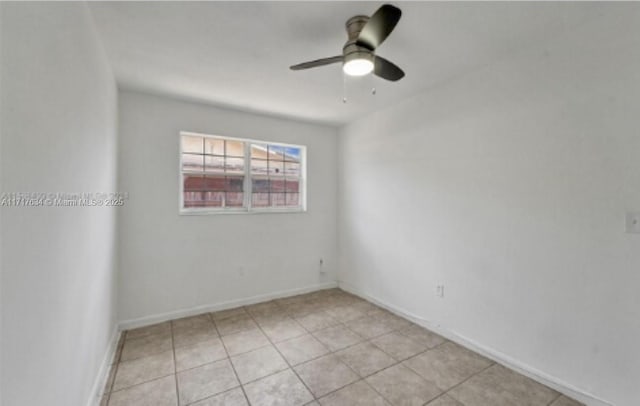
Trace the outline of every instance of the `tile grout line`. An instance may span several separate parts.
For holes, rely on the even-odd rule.
[[[559,392],[558,391],[558,396],[555,397],[552,401],[547,404],[547,406],[550,406],[563,396],[563,394]]]
[[[445,344],[450,341],[445,338],[442,342],[434,346],[404,359],[368,375],[362,378],[361,379],[385,400],[391,404],[391,403],[386,397],[367,382],[366,379],[374,375],[398,365],[403,365],[404,362],[412,358],[420,356]],[[491,364],[485,368],[471,375],[461,382],[446,390],[444,390],[437,396],[429,400],[424,404],[425,406],[438,398],[448,393],[449,391],[462,384],[474,376],[496,364],[490,360]],[[402,328],[398,328],[363,341],[365,342],[369,342],[384,353],[390,357],[395,361],[395,358],[371,341],[375,339],[391,333],[396,332],[415,342],[412,338],[401,333]],[[354,319],[342,322],[338,322],[361,338],[362,336],[348,326],[345,322],[356,320],[360,318]],[[405,367],[427,382],[433,383],[425,378],[406,365]],[[356,346],[362,344],[362,341],[334,352],[333,354]],[[375,317],[366,315],[361,318],[370,317]],[[394,316],[406,320],[403,318],[394,314]],[[416,324],[411,322],[407,320],[411,324]],[[439,390],[438,386],[434,384]]]
[[[225,349],[226,357],[229,361],[239,382],[240,382],[239,377],[231,361],[231,357],[218,330],[217,325],[213,319],[211,311],[200,315],[188,316],[191,317],[197,317],[206,314],[212,323],[222,344]],[[175,343],[173,339],[174,331],[174,321],[179,319],[166,321],[168,322],[170,327],[169,335],[172,342],[172,349],[174,360],[174,373],[177,386],[177,361],[175,355]],[[287,311],[283,306],[275,304],[281,311],[285,313],[285,317],[282,321],[287,319],[296,322],[301,328],[309,333],[314,338],[318,340],[313,334],[292,316]],[[278,352],[282,356],[282,355],[273,341],[267,336],[262,327],[253,316],[252,314],[245,309],[245,311],[258,327],[258,329],[262,332],[269,342]],[[329,352],[329,353],[304,362],[297,365],[296,366],[304,364],[327,355],[335,355],[336,352],[341,351],[345,349],[363,343],[360,342],[344,348],[334,351],[327,347],[324,343],[320,342]],[[143,384],[155,381],[172,375],[170,374],[159,377],[156,377],[152,379],[145,381],[120,389],[116,392],[134,387]],[[118,366],[120,362],[127,362],[160,354],[163,352],[169,352],[168,351],[162,351],[158,353],[135,358],[125,361],[117,362]],[[283,358],[289,367],[306,387],[306,383],[301,379],[297,373],[283,355]],[[151,333],[140,337],[131,338],[131,340],[146,338],[152,336],[162,336],[162,333],[155,334]],[[329,316],[336,321],[336,325],[325,327],[327,328],[341,325],[350,330],[344,323],[334,318],[329,314]],[[256,381],[276,374],[283,371],[278,371],[245,383],[248,384]],[[215,361],[196,366],[191,368],[185,369],[185,371],[195,369],[221,360],[217,360]],[[248,331],[253,330],[253,328],[245,329],[226,335],[231,335]],[[234,355],[240,355],[266,347],[267,345],[248,351]],[[342,387],[323,395],[323,397],[341,389],[348,385]],[[319,399],[309,390],[313,398],[312,402]],[[248,401],[242,382],[239,387],[242,387],[243,393]],[[281,342],[290,340],[303,336],[302,335],[283,340]],[[199,344],[200,342],[192,344],[180,347],[180,348],[192,346]],[[177,388],[178,403],[179,405],[179,388]],[[365,338],[354,332],[355,334],[364,339]],[[124,347],[124,338],[122,341],[122,347]],[[224,319],[236,317],[237,316],[231,316]],[[360,382],[361,378],[353,383]],[[348,368],[352,370],[350,366],[345,364]],[[118,358],[121,359],[121,351]],[[212,395],[212,397],[217,395],[220,393]],[[355,371],[352,372],[359,376]],[[204,400],[202,398],[196,401]],[[342,307],[346,305],[338,305]],[[245,308],[248,306],[243,306],[241,307]],[[115,385],[113,382],[111,386]],[[345,363],[340,360],[340,362]],[[223,393],[228,391],[223,391]],[[310,314],[315,312],[311,312]],[[124,334],[126,334],[125,330]]]
[[[320,342],[329,352],[327,353],[296,365],[297,366],[305,364],[328,355],[334,355],[346,366],[359,376],[349,365],[345,364],[337,354],[337,352],[343,351],[347,349],[361,344],[386,334],[399,330],[400,329],[395,329],[386,333],[381,334],[370,339],[367,339],[351,329],[346,324],[347,322],[368,317],[375,317],[365,313],[359,317],[349,320],[342,321],[335,319],[335,317],[330,314],[325,310],[321,310],[316,312],[312,311],[297,317],[302,317],[314,313],[324,313],[337,323],[317,330],[315,332],[322,330],[338,326],[342,326],[355,334],[359,337],[364,340],[346,347],[338,349],[334,351],[329,348],[316,337],[311,330],[308,329],[298,321],[287,310],[285,306],[274,303],[274,306],[278,308],[278,310],[284,313],[285,317],[279,321],[290,320],[296,322],[301,328],[309,333],[312,337]],[[206,314],[213,325],[221,342],[222,343],[230,363],[233,365],[231,361],[231,357],[222,338],[216,324],[211,312],[203,313],[199,315],[189,316],[190,317],[197,317]],[[250,311],[247,311],[248,306],[242,306],[239,308],[244,308],[245,312],[252,320],[257,325],[259,330],[263,333],[271,345],[282,355],[273,341],[265,333],[261,325]],[[177,364],[175,356],[175,343],[173,339],[174,331],[174,320],[171,320],[166,322],[170,325],[170,329],[169,334],[172,340],[172,348],[174,359],[174,367],[177,381]],[[170,374],[159,377],[156,377],[152,379],[135,384],[118,390],[118,391],[130,388],[142,384],[154,381],[171,375]],[[152,333],[139,337],[131,338],[131,340],[146,338],[152,336],[162,336],[162,332],[156,334]],[[221,360],[217,360],[212,362],[185,369],[185,371],[195,369]],[[253,328],[239,330],[227,335],[227,336],[252,330]],[[257,380],[270,376],[283,371],[279,371],[254,380],[244,383],[246,384],[254,382]],[[158,355],[156,354],[155,354],[134,358],[123,362],[127,362],[151,356]],[[261,347],[234,355],[240,355],[266,347],[267,345]],[[285,361],[293,371],[299,378],[299,376],[285,357]],[[338,307],[349,306],[349,304],[342,303],[331,307]],[[300,336],[292,337],[286,340],[283,340],[279,342],[289,341],[302,336],[301,334]],[[243,315],[239,315],[237,316],[230,316],[220,320],[225,320],[231,318],[245,316]],[[323,395],[323,397],[343,388],[342,387]],[[201,342],[190,344],[179,348],[197,345]],[[352,383],[358,382],[364,378],[362,378]],[[367,376],[368,377],[380,371],[374,373]],[[401,362],[399,360],[395,365]],[[264,303],[268,303],[271,301],[263,302]],[[240,380],[236,373],[236,377]],[[124,346],[124,339],[122,346]],[[163,353],[161,351],[157,354]],[[373,306],[378,307],[372,304],[370,304]],[[357,300],[363,300],[362,298]],[[314,401],[316,399],[314,395]],[[234,373],[236,372],[234,368]],[[276,324],[278,321],[275,321]]]
[[[436,348],[449,341],[444,338],[444,341],[431,348],[426,349],[402,360],[398,361],[395,358],[371,341],[375,339],[394,332],[399,332],[402,328],[402,327],[394,329],[385,333],[367,339],[360,334],[349,327],[346,323],[350,321],[357,320],[361,318],[372,317],[366,312],[365,315],[351,320],[342,321],[336,320],[337,322],[336,326],[340,325],[365,340],[334,351],[329,348],[331,355],[335,355],[339,360],[353,371],[360,379],[356,380],[356,381],[334,390],[322,396],[323,398],[348,386],[362,381],[383,399],[390,404],[393,404],[386,397],[367,382],[366,379],[385,370],[401,364],[411,358],[416,357]],[[370,343],[396,362],[388,366],[363,377],[354,370],[349,365],[345,363],[337,353],[354,347],[365,343]],[[406,367],[422,379],[428,382],[426,379],[411,369]],[[310,333],[313,337],[320,341],[311,331]],[[313,361],[310,360],[300,364],[301,365]],[[439,397],[447,391],[444,391],[436,397]],[[413,341],[416,341],[410,338],[412,337],[404,336]],[[427,401],[432,402],[435,398]],[[336,327],[334,326],[329,326],[327,328]],[[330,317],[335,318],[329,314]],[[320,398],[316,398],[318,401]]]
[[[315,331],[319,331],[338,326],[342,326],[364,340],[346,347],[333,351],[332,349],[325,345],[329,351],[329,355],[333,355],[343,364],[348,368],[359,378],[355,381],[333,390],[325,394],[318,398],[313,395],[315,400],[318,401],[351,385],[362,382],[369,387],[386,401],[391,404],[388,400],[367,382],[366,378],[375,374],[383,370],[399,364],[399,362],[394,363],[388,367],[363,377],[349,365],[345,362],[342,359],[337,353],[362,344],[369,342],[366,338],[349,328],[349,326],[345,323],[353,320],[340,321],[330,314],[327,315],[337,322],[336,326],[331,326]],[[311,331],[307,330],[311,336],[324,345],[320,339],[314,335]],[[309,360],[298,365],[301,365],[312,361],[314,360]],[[370,317],[366,314],[364,316],[354,319]],[[390,356],[395,362],[395,359],[388,354],[386,355]],[[317,359],[327,355],[328,354],[318,357]]]
[[[466,348],[462,347],[488,360],[491,363],[486,367],[474,373],[462,381],[446,390],[434,398],[426,402],[423,406],[426,406],[437,399],[445,395],[449,396],[457,402],[463,404],[459,401],[454,397],[449,395],[450,391],[463,384],[472,378],[482,373],[492,367],[498,365],[502,366],[512,372],[519,373],[512,369],[490,359],[481,355],[476,352]],[[399,364],[401,364],[410,359],[422,355],[427,352],[435,349],[449,342],[453,343],[455,345],[460,346],[459,344],[455,343],[424,327],[417,325],[421,328],[443,338],[445,340],[437,345],[404,359],[396,364],[390,366],[382,369],[381,370],[367,376],[368,377]],[[552,406],[557,400],[563,396],[563,394],[548,386],[543,384],[540,385],[559,393],[550,403],[545,406]],[[391,332],[395,331],[413,341],[417,341],[406,335],[401,332],[402,329],[398,329]],[[411,324],[418,325],[394,313],[390,312],[393,315],[409,322]],[[411,368],[407,366],[405,366],[423,379],[429,382],[429,381]],[[356,295],[355,296],[379,308],[382,308]],[[386,354],[392,356],[374,343],[371,343]],[[390,333],[390,332],[373,338],[368,341],[371,341],[374,339]],[[345,322],[342,322],[347,328],[353,331]],[[344,348],[350,348],[352,346]],[[358,333],[354,331],[354,333]]]
[[[257,320],[253,313],[247,310],[251,306],[240,306],[256,325],[258,330],[266,337],[268,342],[278,353],[284,360],[290,370],[292,371],[313,397],[312,403],[332,394],[352,384],[356,384],[362,381],[375,392],[379,394],[384,400],[389,401],[367,382],[366,379],[380,372],[398,365],[402,365],[409,359],[420,356],[445,344],[452,341],[445,339],[440,343],[430,348],[428,346],[425,350],[412,355],[403,359],[397,360],[386,351],[374,343],[373,340],[392,333],[396,333],[401,335],[414,342],[420,341],[401,332],[412,324],[409,320],[392,313],[392,315],[408,322],[406,326],[395,328],[387,332],[367,338],[361,335],[347,325],[346,323],[369,317],[374,318],[369,312],[373,312],[374,310],[365,311],[362,315],[353,319],[342,321],[338,320],[325,310],[312,310],[306,313],[296,313],[289,310],[292,304],[294,308],[298,303],[292,301],[285,306],[280,304],[274,300],[271,300],[255,304],[256,305],[273,302],[276,309],[284,314],[283,320],[274,320],[275,323],[287,320],[291,320],[305,331],[314,339],[320,342],[329,352],[320,356],[305,361],[294,366],[296,367],[306,364],[318,359],[329,355],[333,355],[359,377],[361,376],[349,365],[345,363],[337,353],[365,343],[369,343],[391,358],[396,362],[390,366],[374,372],[355,381],[322,395],[321,397],[316,397],[299,375],[292,364],[285,358],[273,340],[265,332],[262,325]],[[335,350],[330,349],[316,336],[316,332],[338,326],[342,326],[363,340],[349,346]],[[320,313],[325,314],[335,321],[336,325],[330,325],[314,331],[304,326],[298,319],[315,313]],[[245,383],[241,383],[234,366],[231,360],[231,356],[222,338],[212,312],[205,312],[212,323],[225,350],[226,358],[231,365],[235,376],[239,383],[246,401],[250,404],[248,397],[244,388],[245,385],[281,372],[286,371],[286,369],[275,372]],[[446,395],[450,396],[451,391],[492,367],[499,364],[489,359],[490,365],[474,373],[462,381],[444,391],[424,404],[425,406]],[[312,302],[319,301],[313,305],[329,306],[329,308],[336,308],[353,305],[354,301],[345,299],[344,303],[340,298],[337,304],[330,305],[326,303],[327,298],[332,298],[333,294],[310,299],[302,299],[302,303],[306,304]],[[107,392],[102,395],[108,395],[107,402],[110,402],[110,397],[115,385],[115,380],[121,361],[122,354],[126,339],[127,331],[123,331],[122,344],[116,355],[116,359],[112,365],[115,369],[113,379]],[[174,336],[173,320],[169,321],[171,328],[171,336],[174,365],[174,372],[176,383],[176,390],[180,391],[177,382],[177,365],[176,350]],[[381,309],[380,307],[366,300],[346,292],[340,291],[347,295],[355,297],[357,301],[362,301],[370,304],[376,308]],[[292,337],[279,341],[278,344],[302,337],[304,334],[298,336]],[[546,406],[550,406],[555,402],[562,397],[562,393],[558,393],[557,396]],[[130,388],[144,383],[163,378],[170,375],[166,375],[122,389]],[[411,368],[405,365],[404,366],[428,382],[432,382],[423,377]],[[144,338],[148,336],[161,335],[161,333],[155,334],[151,333],[146,336],[129,338],[132,340],[139,338]],[[231,335],[251,330],[255,328],[248,328],[226,335]],[[263,346],[249,351],[233,355],[240,355],[266,347],[269,344]],[[238,387],[212,395],[211,397],[236,389]],[[206,363],[186,370],[200,367],[210,363]],[[138,357],[124,362],[131,361],[145,357]],[[235,317],[234,315],[221,319],[222,320]],[[185,347],[199,344],[198,342]],[[425,330],[437,335],[426,328]],[[307,295],[295,295],[303,297]],[[178,405],[179,403],[179,392],[178,393]],[[194,317],[199,315],[189,316]]]
[[[174,352],[172,324],[171,321],[168,321],[170,328],[169,334],[168,335],[172,342],[171,349],[166,350],[139,357],[138,357],[123,361],[121,359],[122,355],[122,351],[118,354],[116,354],[116,358],[120,360],[112,365],[117,365],[116,373],[119,371],[121,364],[125,362],[125,364],[147,358],[153,357],[170,351]],[[127,386],[114,390],[116,377],[114,374],[114,379],[111,385],[112,389],[109,394],[115,393],[130,389],[134,387],[168,377],[175,374],[176,367],[175,364],[175,351],[174,353],[174,373],[171,373],[155,377]],[[127,340],[136,340],[140,338],[145,338],[153,336],[162,336],[164,333],[154,334],[150,334],[142,337],[138,337],[127,339],[124,338],[124,334],[128,331],[123,331],[122,347],[123,349]]]
[[[344,364],[356,373],[360,378],[360,375],[347,364],[342,361],[342,358],[336,353],[341,352],[362,344],[368,343],[377,337],[368,340],[354,332],[354,333],[364,340],[336,350],[332,350],[323,343],[311,332],[308,333],[329,351],[328,353],[318,356],[295,365],[295,367],[306,364],[328,355],[335,355]],[[411,358],[421,355],[430,350],[434,349],[449,341],[446,340],[441,343],[431,348],[426,349],[402,360],[397,361],[389,354],[380,348],[382,352],[389,356],[395,361],[394,364],[374,372],[352,383],[355,383],[365,379],[379,372],[397,365]],[[133,385],[118,389],[117,392],[137,386],[142,384],[151,382],[172,375],[168,374],[162,376],[140,382]],[[222,358],[214,361],[208,362],[192,367],[177,371],[177,363],[176,366],[176,373],[196,369],[223,360]],[[259,350],[271,345],[275,347],[277,345],[266,338],[270,341],[269,343],[254,349],[236,354],[234,356],[242,355],[251,352]],[[276,374],[283,371],[277,371],[259,378],[257,378],[247,382],[244,385],[255,382],[256,381]],[[229,336],[253,330],[257,330],[260,328],[250,328],[225,335]],[[131,360],[124,361],[125,363],[143,358],[154,356],[162,353],[162,352],[155,354],[153,354],[148,356],[136,358]],[[187,348],[207,341],[205,340],[196,343],[180,347],[178,348]],[[280,343],[302,337],[302,335],[294,337],[278,342]],[[335,327],[339,325],[344,325],[344,327],[348,329],[348,327],[341,322],[337,322],[337,324],[325,328]],[[225,348],[225,353],[229,354],[227,351],[221,336],[217,336]],[[323,397],[345,387],[341,387],[322,396]],[[231,362],[231,355],[227,355],[225,358]],[[219,334],[218,330],[214,322],[214,327]],[[381,335],[385,335],[398,330],[389,332]],[[304,326],[300,326],[307,331],[309,331]],[[287,316],[289,319],[293,319],[291,317]],[[294,365],[290,367],[293,369]],[[319,329],[319,331],[324,329]],[[375,346],[372,342],[371,344]],[[168,352],[168,350],[163,352]]]
[[[314,400],[319,401],[319,399],[323,398],[340,390],[350,385],[354,384],[363,380],[357,372],[349,365],[343,361],[342,361],[341,357],[336,354],[339,351],[361,344],[361,342],[356,343],[350,346],[335,351],[333,350],[309,330],[307,329],[301,324],[301,325],[312,337],[323,345],[329,352],[329,353],[304,362],[297,365],[302,365],[313,361],[328,355],[332,355],[336,357],[340,363],[344,364],[350,370],[359,378],[355,381],[333,390],[323,395],[319,398],[312,393]],[[328,312],[325,310],[323,311],[333,320],[337,322],[337,324],[333,326],[329,326],[325,328],[317,330],[316,331],[320,331],[326,329],[335,327],[340,325],[346,328],[351,331],[359,337],[364,338],[357,333],[349,329],[342,321],[338,320]]]
[[[454,385],[446,390],[444,390],[442,394],[437,397],[440,397],[444,395],[447,395],[455,400],[460,403],[461,403],[458,399],[454,397],[449,395],[450,392],[456,388],[462,385],[474,377],[494,366],[499,364],[492,361],[491,361],[490,365],[476,372],[457,384]],[[435,398],[431,400],[431,401],[435,400]]]
[[[448,396],[446,391],[441,393],[440,394],[432,399],[429,400],[421,406],[427,406],[432,403],[441,398],[444,396]],[[457,403],[461,403],[456,400],[455,398],[454,401],[459,402]],[[462,406],[464,406],[463,404]]]
[[[288,366],[291,371],[295,374],[298,379],[305,387],[314,400],[318,400],[315,395],[311,390],[293,367],[271,339],[264,331],[260,325],[255,319],[253,315],[248,312],[251,318],[260,330],[278,353],[282,358]],[[305,331],[307,331],[306,328],[292,318],[287,315],[293,322],[297,324]],[[298,337],[293,337],[290,339],[297,338]],[[286,314],[286,309],[283,309],[285,312]],[[279,371],[275,373],[283,372]],[[258,378],[263,379],[264,378]]]
[[[241,388],[240,386],[235,386],[237,387],[230,388],[212,395],[207,396],[201,399],[196,400],[184,406],[192,406],[198,403],[208,400],[210,400],[220,395],[228,393]]]
[[[165,378],[175,374],[175,372],[164,375],[154,377],[150,379],[144,380],[134,384],[114,390],[113,389],[115,386],[115,380],[116,376],[114,374],[114,379],[110,386],[112,387],[110,393],[116,393],[124,391],[140,385],[156,381],[157,380]],[[135,358],[129,360],[116,362],[112,365],[117,365],[116,374],[120,368],[121,363],[127,363],[139,360],[146,358],[157,356],[161,354],[173,351],[173,346],[172,349],[163,351],[149,355]],[[174,372],[175,370],[175,358],[174,360]],[[122,345],[124,348],[124,339]]]
[[[170,373],[168,374],[156,377],[125,387],[124,387],[111,392],[114,393],[118,393],[124,391],[124,390],[128,390],[137,386],[138,386],[152,382],[175,375],[174,373]]]
[[[156,355],[161,353],[170,351],[170,349],[167,349],[136,357],[124,360],[122,360],[122,356],[124,351],[124,348],[127,342],[136,341],[143,339],[149,339],[154,337],[158,337],[163,338],[165,335],[172,339],[173,334],[170,326],[170,329],[168,333],[164,333],[150,334],[146,336],[140,337],[131,338],[124,340],[123,339],[122,350],[119,355],[118,363],[125,363]]]
[[[207,362],[191,367],[180,370],[178,373],[189,371],[208,365],[231,358],[232,356],[226,355],[225,357],[212,361]],[[269,343],[251,350],[238,353],[233,355],[233,356],[237,356],[242,355],[268,347],[268,346],[272,344]],[[139,384],[146,383],[168,376],[172,374],[168,374],[163,376],[154,378],[140,383],[129,386],[128,388],[139,385]],[[178,347],[178,349],[186,348],[200,344],[208,340],[205,340],[188,346]],[[245,332],[258,329],[251,329],[240,331]],[[224,345],[221,337],[215,337],[221,340],[223,347]],[[252,380],[246,383],[251,383],[256,381],[257,379]],[[269,374],[264,377],[269,376],[274,374]],[[291,339],[298,338],[299,337],[295,337]],[[227,353],[226,348],[225,349],[225,353]],[[169,350],[163,352],[169,352]],[[225,391],[220,393],[227,392]],[[237,333],[233,333],[232,335]],[[120,391],[121,389],[117,390]]]
[[[351,320],[341,321],[336,319],[331,314],[327,313],[329,317],[336,321],[336,324],[315,331],[318,331],[334,327],[341,326],[350,331],[363,340],[346,347],[335,350],[335,351],[328,347],[308,329],[305,326],[298,322],[297,323],[313,337],[329,350],[329,353],[317,357],[298,364],[297,366],[303,365],[328,355],[332,355],[336,357],[340,363],[344,364],[348,368],[360,379],[342,386],[324,394],[320,397],[316,397],[307,386],[305,382],[300,377],[294,369],[280,352],[274,342],[266,335],[257,321],[252,317],[263,333],[285,360],[290,366],[290,368],[296,375],[309,391],[314,399],[314,401],[318,401],[350,385],[363,381],[369,387],[381,396],[386,402],[391,403],[365,380],[367,378],[384,370],[400,364],[404,361],[397,361],[393,364],[387,367],[366,376],[367,377],[362,377],[349,365],[345,363],[337,353],[347,349],[371,341],[349,328],[346,322],[368,317],[373,317],[365,313],[362,317],[358,317]],[[398,328],[371,338],[372,339],[400,330],[400,328]],[[287,317],[297,322],[297,320],[288,313],[287,313],[286,309],[282,309],[287,315]],[[283,371],[278,371],[276,372],[257,379],[251,382],[271,376]],[[420,355],[430,349],[428,347],[426,350],[414,355],[415,356]],[[380,350],[395,361],[395,359],[381,349]],[[291,339],[280,341],[283,342],[300,337],[300,336],[289,338]],[[447,341],[446,340],[431,349],[435,348]],[[337,306],[347,306],[343,304]],[[412,358],[411,356],[406,359]],[[310,314],[315,312],[311,312]],[[372,343],[372,345],[376,345]]]
[[[222,344],[226,354],[227,354],[227,359],[233,371],[240,388],[246,401],[248,405],[252,405],[240,380],[234,365],[231,359],[231,357],[218,328],[217,324],[213,318],[212,313],[208,313],[210,319],[213,324],[219,339]],[[212,395],[215,396],[219,394],[219,393]],[[225,392],[220,392],[221,394]]]
[[[384,370],[390,368],[399,364],[399,362],[395,362],[395,363],[387,367],[380,370],[374,372],[362,378],[351,366],[344,362],[343,362],[341,358],[337,353],[354,347],[361,344],[369,342],[367,339],[351,329],[346,324],[346,322],[338,321],[338,323],[361,338],[362,338],[366,341],[359,342],[349,346],[339,349],[335,351],[331,351],[330,354],[335,355],[339,360],[353,371],[359,378],[359,379],[351,383],[339,388],[332,391],[322,396],[322,398],[326,397],[350,385],[355,384],[359,382],[363,382],[383,399],[391,405],[391,402],[366,381],[366,377],[367,378]],[[395,360],[392,356],[391,359]],[[368,316],[365,315],[363,318]],[[383,350],[382,352],[386,354]],[[390,356],[389,354],[386,355]]]
[[[174,336],[174,324],[172,320],[170,324],[171,332],[171,338],[172,350],[174,366],[174,378],[176,393],[176,398],[177,406],[179,406],[181,402],[180,401],[180,395],[178,382],[177,369],[177,363],[175,343]]]
[[[426,349],[419,352],[401,360],[396,360],[393,356],[377,345],[371,341],[375,339],[394,332],[399,332],[400,329],[396,329],[368,339],[362,336],[356,332],[352,330],[342,322],[338,322],[355,334],[364,340],[347,346],[334,351],[329,348],[330,353],[333,354],[344,351],[365,343],[369,343],[374,346],[386,355],[396,362],[392,365],[388,367],[390,367],[403,362],[407,360],[418,356],[435,349],[449,341],[444,338],[444,341],[432,347],[427,347]],[[319,341],[322,341],[311,332],[309,333]],[[300,364],[301,365],[306,363],[312,361],[311,359]],[[415,342],[416,341],[409,337],[406,338],[410,339]],[[366,376],[368,377],[376,373],[373,373]],[[330,326],[329,328],[334,326]],[[383,368],[383,370],[387,368]]]
[[[324,394],[320,397],[316,397],[312,392],[315,401],[319,401],[320,399],[324,398],[349,386],[357,383],[362,381],[369,386],[363,377],[349,365],[345,362],[342,359],[337,353],[344,350],[361,344],[366,341],[359,342],[354,344],[334,351],[326,345],[310,331],[307,330],[312,337],[318,341],[329,350],[329,353],[320,356],[306,361],[297,365],[298,366],[306,364],[318,359],[329,355],[333,355],[337,358],[339,362],[343,364],[353,372],[359,379]],[[351,331],[359,337],[365,338],[350,329],[342,322],[336,319],[337,324],[333,326],[325,327],[327,328],[336,327],[334,326],[342,325]],[[332,317],[335,321],[335,318],[329,314],[329,317]],[[315,330],[318,331],[325,329]]]

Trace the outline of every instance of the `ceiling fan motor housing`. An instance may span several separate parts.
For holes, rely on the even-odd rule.
[[[369,20],[369,16],[359,15],[351,18],[345,24],[348,35],[348,39],[343,48],[344,63],[357,59],[364,59],[373,62],[374,58],[373,51],[369,48],[357,45],[358,36],[365,25]]]
[[[351,76],[363,76],[372,72],[377,76],[390,81],[398,81],[406,75],[397,65],[375,54],[377,47],[386,39],[396,26],[402,14],[401,9],[389,4],[383,4],[372,16],[358,15],[352,17],[345,22],[348,39],[343,47],[341,55],[318,59],[291,66],[290,70],[302,70],[341,62],[345,74]]]
[[[345,25],[348,35],[350,41],[357,39],[365,24],[369,21],[369,17],[364,15],[358,15],[348,19]]]

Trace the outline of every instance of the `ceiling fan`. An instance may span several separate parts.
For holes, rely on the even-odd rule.
[[[390,4],[384,4],[371,17],[360,15],[347,19],[346,28],[349,37],[343,48],[342,55],[319,59],[291,66],[290,70],[302,70],[340,62],[343,63],[343,70],[347,75],[356,76],[362,76],[372,72],[376,75],[390,81],[397,81],[404,77],[404,71],[391,62],[375,54],[375,50],[386,39],[396,26],[402,14],[400,9]]]

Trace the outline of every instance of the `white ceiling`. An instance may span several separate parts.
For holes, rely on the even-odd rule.
[[[288,69],[291,64],[339,54],[346,37],[344,22],[355,14],[371,14],[383,3],[371,2],[89,2],[120,87],[167,95],[245,110],[331,124],[342,124],[466,73],[483,67],[520,49],[532,46],[542,46],[568,30],[601,14],[602,4],[595,3],[521,2],[394,2],[403,10],[403,17],[393,33],[377,52],[405,69],[406,77],[395,83],[376,78],[348,78],[346,82],[348,102],[343,104],[343,77],[340,64],[295,72]],[[370,92],[373,85],[378,91],[374,97]]]

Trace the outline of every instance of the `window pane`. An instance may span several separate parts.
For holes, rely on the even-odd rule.
[[[257,207],[265,207],[269,206],[269,194],[267,193],[252,193],[252,206]]]
[[[210,172],[223,172],[225,166],[224,161],[224,157],[212,156],[204,156],[205,166],[205,171]]]
[[[226,159],[226,163],[225,167],[227,172],[242,173],[244,172],[244,160],[243,158],[239,158],[227,157]]]
[[[240,192],[227,192],[226,195],[226,203],[225,201],[226,206],[231,207],[242,207],[244,202],[244,193]]]
[[[184,207],[203,208],[213,207],[224,208],[245,207],[245,198],[244,181],[251,181],[251,205],[256,208],[279,207],[299,207],[303,197],[299,195],[302,179],[302,157],[303,147],[293,147],[246,141],[195,135],[183,135],[181,139],[183,180],[183,197]],[[251,178],[245,179],[245,169],[250,164]],[[249,156],[244,155],[249,145]]]
[[[225,155],[224,148],[224,140],[220,139],[206,137],[204,140],[204,144],[205,154]]]
[[[244,142],[238,141],[233,141],[227,140],[226,143],[226,156],[240,157],[244,157]]]
[[[227,177],[226,179],[225,190],[229,192],[242,192],[243,190],[243,186],[244,178],[242,177]]]
[[[286,205],[289,206],[299,206],[299,194],[297,193],[287,193],[286,196]]]
[[[224,192],[220,192],[208,191],[207,192],[203,192],[204,199],[203,206],[208,207],[221,207],[223,204],[224,196]]]
[[[266,160],[268,158],[267,151],[267,147],[266,145],[258,144],[251,144],[251,158],[255,158],[262,159]]]
[[[285,180],[283,179],[270,179],[270,191],[273,193],[281,193],[285,191]]]
[[[226,178],[223,176],[207,176],[205,179],[203,190],[210,191],[224,191],[226,184]]]
[[[283,175],[284,173],[284,162],[280,161],[274,161],[270,160],[269,163],[269,174],[279,175]]]
[[[183,170],[198,171],[203,171],[203,155],[187,154],[182,154],[182,160]]]
[[[254,174],[267,174],[267,169],[268,161],[266,160],[262,160],[252,159],[251,164],[251,172]]]
[[[185,191],[183,194],[183,204],[185,208],[192,207],[199,207],[201,206],[202,198],[202,192],[195,192]]]
[[[285,160],[291,162],[300,163],[301,155],[301,150],[300,148],[292,147],[285,147],[284,150],[285,156]]]
[[[268,147],[270,155],[270,159],[283,160],[285,149],[284,147],[275,145],[269,145]]]
[[[297,180],[293,180],[287,179],[285,185],[285,189],[287,193],[298,193],[299,191],[299,181]]]
[[[256,178],[252,179],[252,191],[255,193],[265,193],[269,191],[269,181],[266,179],[265,179]]]
[[[204,156],[205,164],[205,171],[210,172],[225,172],[225,168],[227,173],[244,173],[244,158],[236,158],[213,156]]]
[[[296,177],[300,177],[300,165],[299,163],[289,162],[285,162],[284,171],[285,175],[288,176]]]
[[[284,193],[272,193],[271,196],[271,205],[275,207],[278,207],[285,206],[285,202],[286,202]]]
[[[185,192],[190,191],[200,191],[204,189],[204,184],[203,177],[198,175],[184,175],[183,178],[183,187]]]
[[[182,152],[189,152],[199,154],[203,154],[203,137],[182,135],[181,139],[182,147]]]

